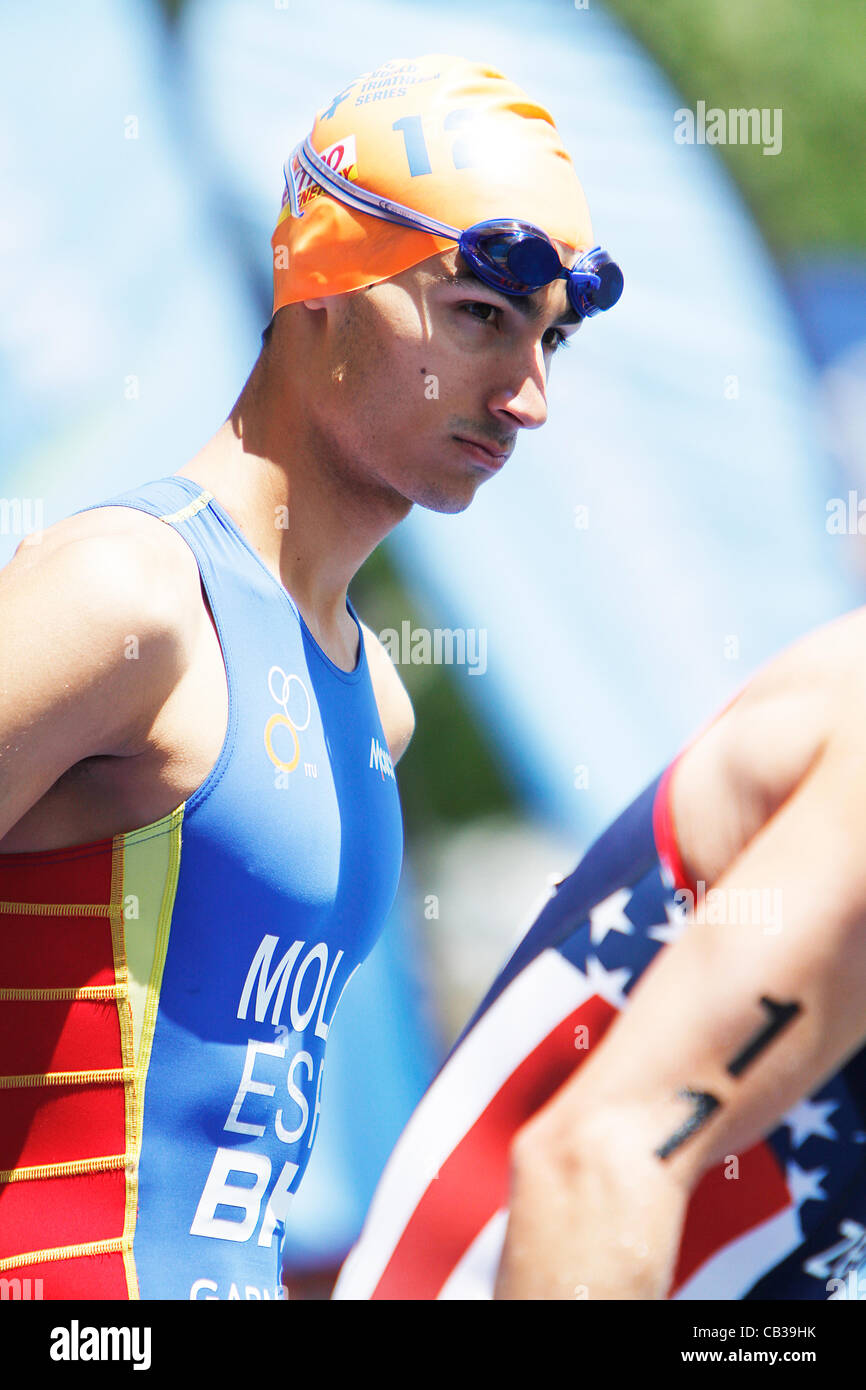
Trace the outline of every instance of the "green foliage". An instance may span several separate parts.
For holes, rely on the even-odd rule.
[[[470,821],[481,815],[510,811],[514,806],[514,796],[458,687],[459,675],[446,665],[409,665],[397,666],[415,709],[416,729],[409,747],[398,764],[398,776],[407,832],[412,835],[422,834],[434,824]],[[389,560],[386,546],[380,546],[367,560],[350,585],[350,596],[364,622],[378,634],[387,628],[399,629],[406,618],[413,628],[444,626],[441,617],[417,611]]]
[[[702,98],[709,108],[782,108],[783,146],[779,156],[764,156],[759,146],[716,146],[772,248],[782,256],[815,248],[862,251],[866,243],[866,189],[864,151],[866,130],[866,8],[861,0],[823,0],[809,5],[802,0],[623,0],[606,0],[607,8],[627,26],[655,58],[691,109]]]

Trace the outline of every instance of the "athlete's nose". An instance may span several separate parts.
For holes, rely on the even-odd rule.
[[[543,348],[539,342],[534,362],[527,371],[525,360],[511,372],[511,379],[508,385],[496,389],[489,399],[488,406],[504,424],[506,416],[526,429],[540,428],[546,421],[548,413],[546,391],[546,367]]]

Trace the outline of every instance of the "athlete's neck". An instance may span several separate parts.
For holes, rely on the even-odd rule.
[[[315,636],[356,635],[346,611],[346,593],[349,582],[375,547],[411,509],[411,503],[373,480],[363,479],[328,454],[327,447],[315,439],[313,424],[281,380],[279,396],[260,358],[227,420],[192,460],[176,472],[205,486],[230,515],[271,572],[291,593]]]

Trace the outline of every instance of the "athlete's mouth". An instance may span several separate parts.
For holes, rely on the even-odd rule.
[[[475,440],[458,436],[453,436],[457,441],[469,449],[476,458],[486,466],[498,470],[505,463],[513,449],[513,445],[504,451],[499,451],[492,447]]]

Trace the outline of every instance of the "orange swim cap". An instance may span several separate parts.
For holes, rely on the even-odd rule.
[[[410,60],[393,59],[355,79],[318,112],[309,139],[334,172],[358,185],[462,230],[487,219],[514,217],[537,225],[552,239],[582,253],[594,245],[589,213],[583,191],[549,112],[492,67],[450,55],[432,54]],[[392,223],[351,208],[325,192],[293,157],[292,163],[302,217],[294,217],[287,188],[272,240],[274,259],[274,310],[304,299],[347,292],[385,280],[457,244],[452,240]]]

